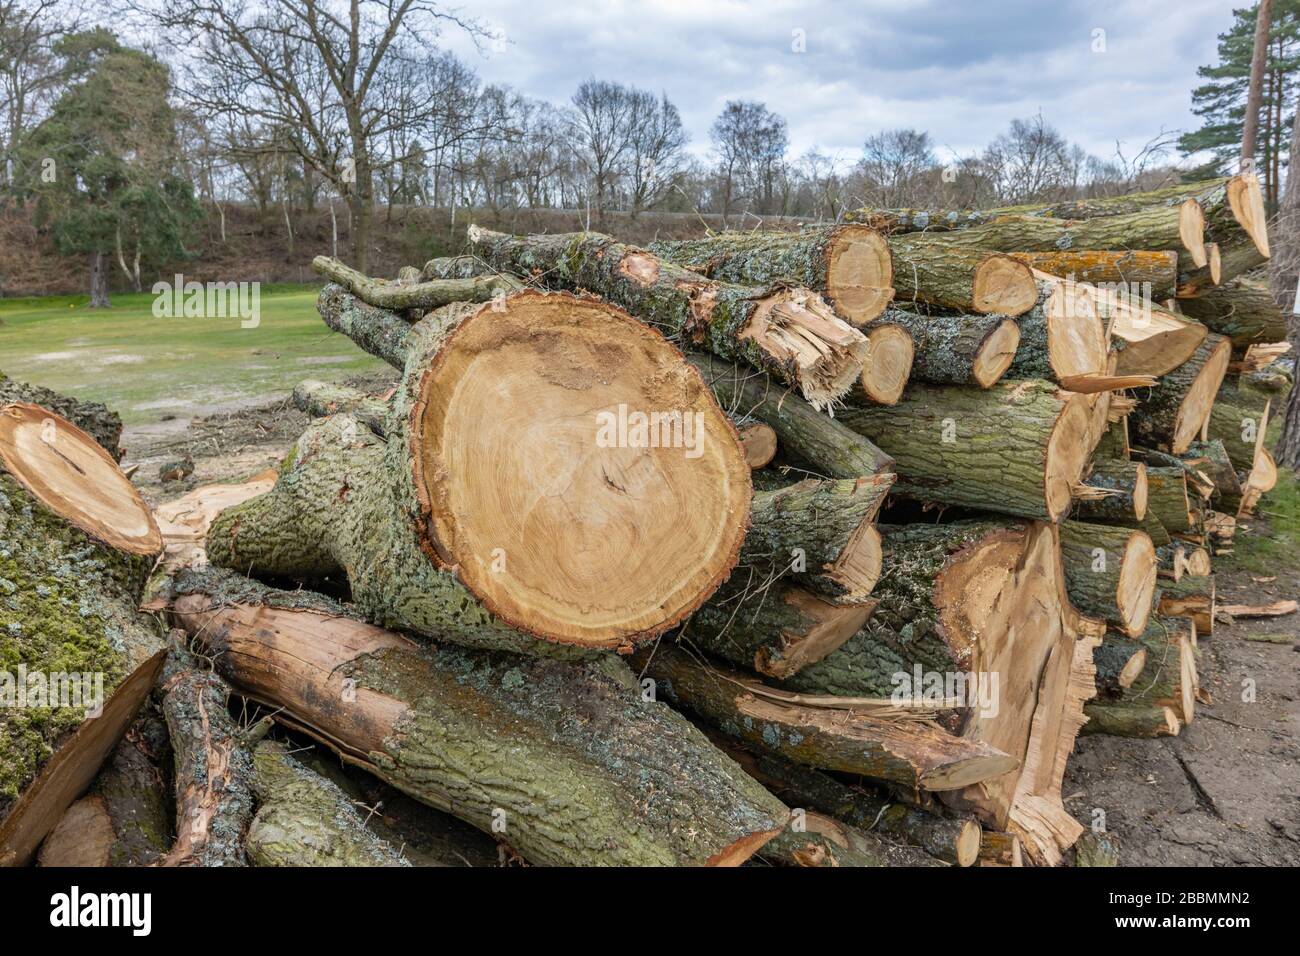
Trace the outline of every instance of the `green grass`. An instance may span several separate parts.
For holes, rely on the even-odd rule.
[[[166,415],[193,416],[268,401],[287,394],[303,378],[334,378],[382,368],[382,363],[360,351],[348,338],[328,331],[315,311],[317,286],[261,286],[260,321],[256,328],[242,328],[239,318],[155,318],[153,294],[115,295],[111,310],[88,310],[86,297],[50,297],[0,300],[0,373],[78,397],[105,402],[130,425],[158,421]]]
[[[1295,569],[1300,551],[1300,483],[1289,468],[1279,468],[1278,484],[1260,500],[1249,533],[1238,532],[1233,539],[1233,553],[1229,559],[1235,565],[1255,575],[1274,575],[1281,569]]]

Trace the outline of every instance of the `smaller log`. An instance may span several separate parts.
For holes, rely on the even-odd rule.
[[[1186,363],[1162,376],[1159,382],[1141,401],[1129,419],[1129,426],[1138,441],[1163,447],[1175,455],[1183,454],[1205,427],[1231,358],[1231,343],[1222,336],[1210,334]]]
[[[953,736],[929,721],[878,718],[844,709],[813,706],[790,701],[792,694],[768,688],[738,673],[700,660],[672,645],[663,642],[653,651],[636,652],[633,664],[654,680],[666,697],[741,740],[794,761],[819,768],[857,774],[929,791],[956,789],[1004,774],[1017,767],[1017,760],[989,745]]]
[[[1287,337],[1286,318],[1274,300],[1267,283],[1238,278],[1221,285],[1205,289],[1198,297],[1179,300],[1182,313],[1201,322],[1214,332],[1231,339],[1234,349],[1242,350],[1256,343],[1270,343],[1282,341]]]
[[[1147,466],[1143,463],[1117,458],[1095,457],[1090,473],[1082,481],[1086,487],[1102,494],[1079,498],[1076,505],[1076,517],[1082,520],[1103,523],[1125,523],[1140,522],[1146,514],[1148,490]]]
[[[231,689],[218,675],[182,668],[166,678],[163,708],[175,754],[176,842],[159,864],[163,866],[241,866],[246,864],[244,839],[253,814],[253,797],[250,784],[253,766],[251,753],[226,706]]]
[[[1084,705],[1084,713],[1088,720],[1080,730],[1081,735],[1100,734],[1136,738],[1153,738],[1165,736],[1177,736],[1181,730],[1181,724],[1173,709],[1165,706],[1146,704],[1134,704],[1110,702],[1093,702]]]
[[[1176,533],[1190,531],[1194,525],[1194,517],[1188,491],[1186,472],[1182,466],[1148,467],[1148,516],[1158,522],[1167,532]],[[1159,547],[1164,541],[1154,541]]]
[[[1137,640],[1111,632],[1107,634],[1100,644],[1093,650],[1093,658],[1096,669],[1096,682],[1099,693],[1111,698],[1118,697],[1124,689],[1130,687],[1143,671],[1147,661],[1147,648]]]
[[[1124,703],[1162,706],[1172,708],[1182,726],[1192,723],[1199,684],[1192,638],[1192,625],[1182,620],[1158,617],[1152,620],[1145,632],[1136,639],[1147,651],[1144,668],[1132,684],[1121,691],[1120,698]]]
[[[1239,478],[1223,442],[1218,439],[1204,442],[1200,441],[1193,441],[1181,458],[1185,466],[1210,484],[1215,496],[1239,497],[1242,489]]]
[[[259,807],[248,830],[246,844],[249,861],[255,866],[286,866],[393,867],[409,865],[400,853],[367,828],[365,818],[351,799],[334,783],[298,762],[281,742],[264,741],[254,750],[251,783]]]
[[[898,322],[882,321],[878,319],[862,329],[870,344],[870,349],[863,363],[861,381],[863,392],[870,400],[883,405],[894,405],[901,396],[911,375],[915,357],[915,347],[910,330]]]
[[[753,471],[766,467],[775,458],[778,448],[778,440],[775,430],[764,422],[756,421],[737,420],[734,416],[729,416],[736,428],[747,463]]]
[[[416,283],[394,282],[369,277],[330,257],[316,256],[312,263],[313,270],[352,293],[368,305],[396,312],[415,310],[426,312],[456,302],[485,302],[522,290],[523,284],[515,278],[499,274],[462,279],[442,279]]]
[[[1172,296],[1178,282],[1177,253],[1172,251],[1069,251],[1009,253],[1010,257],[1028,265],[1034,270],[1077,282],[1138,292],[1153,300],[1163,300]]]
[[[1066,280],[1043,276],[1040,281],[1038,298],[1034,306],[1018,318],[1020,333],[1019,347],[1007,374],[1015,378],[1042,378],[1065,384],[1074,391],[1095,391],[1078,385],[1080,379],[1107,374],[1109,367],[1109,350],[1106,335],[1088,287]]]
[[[1067,589],[1072,603],[1085,613],[1104,618],[1130,636],[1138,636],[1145,629],[1151,609],[1157,578],[1155,550],[1148,535],[1131,529],[1074,521],[1061,522],[1061,551]]]
[[[901,327],[909,333],[915,351],[910,373],[913,380],[935,384],[974,385],[986,389],[998,381],[1011,365],[1020,342],[1020,328],[1015,320],[1003,315],[955,314],[921,314],[900,309],[889,309],[866,329],[872,337],[877,327]]]
[[[1212,636],[1215,624],[1217,606],[1214,576],[1196,577],[1185,575],[1176,583],[1168,580],[1162,582],[1157,599],[1158,616],[1190,619],[1194,624],[1198,635]]]

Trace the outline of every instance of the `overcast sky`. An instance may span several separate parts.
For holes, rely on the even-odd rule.
[[[1119,139],[1130,154],[1161,130],[1196,128],[1189,101],[1198,65],[1214,61],[1217,37],[1233,20],[1228,0],[751,0],[475,0],[460,7],[505,37],[479,51],[464,35],[449,29],[443,41],[478,69],[482,77],[558,103],[567,101],[580,81],[592,76],[665,92],[681,111],[696,153],[707,153],[709,124],[729,99],[758,99],[787,118],[793,156],[815,145],[841,159],[855,160],[866,136],[882,129],[905,126],[928,130],[941,153],[977,151],[1014,118],[1041,113],[1068,137],[1101,157],[1111,156]],[[1104,30],[1104,52],[1094,52],[1099,31]],[[802,36],[805,52],[794,50]]]

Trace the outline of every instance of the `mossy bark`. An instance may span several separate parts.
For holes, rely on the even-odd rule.
[[[1118,697],[1124,689],[1120,681],[1129,679],[1125,673],[1134,660],[1135,656],[1145,654],[1146,648],[1141,642],[1130,637],[1111,632],[1106,635],[1102,641],[1093,651],[1093,659],[1096,670],[1096,685],[1100,694],[1110,698]]]
[[[648,248],[654,254],[714,280],[745,285],[766,285],[778,282],[787,282],[820,291],[827,290],[831,249],[838,235],[845,231],[845,225],[813,226],[796,232],[730,232],[697,239],[654,242]]]
[[[1266,409],[1270,417],[1281,410],[1277,401],[1270,402],[1267,394],[1241,387],[1239,382],[1224,382],[1211,410],[1208,432],[1209,439],[1221,441],[1231,462],[1238,471],[1248,471],[1253,467],[1259,432],[1266,428]]]
[[[1180,466],[1164,467],[1152,467],[1147,468],[1148,482],[1148,516],[1159,523],[1167,532],[1174,533],[1189,531],[1192,527],[1192,521],[1185,468]],[[1152,538],[1158,546],[1165,544]]]
[[[1122,627],[1128,624],[1118,604],[1121,578],[1128,543],[1135,533],[1132,529],[1078,521],[1063,521],[1060,526],[1061,555],[1067,590],[1072,603],[1086,614],[1105,619],[1109,623]],[[1144,626],[1148,614],[1138,610],[1129,610],[1139,615]]]
[[[9,474],[0,469],[0,692],[13,697],[32,688],[47,688],[62,675],[83,678],[75,685],[93,697],[102,678],[103,705],[120,681],[165,646],[157,621],[137,610],[153,557],[132,556],[103,546],[44,507]],[[28,695],[29,706],[0,706],[0,819],[65,738],[86,720],[86,701],[41,699]]]
[[[1008,320],[1006,316],[995,314],[941,314],[925,315],[901,309],[889,309],[866,327],[867,331],[879,325],[898,325],[907,330],[912,337],[915,352],[909,380],[942,385],[976,385],[975,364],[981,357],[992,335]]]
[[[319,418],[344,413],[351,415],[381,437],[386,434],[386,422],[391,409],[386,401],[349,387],[313,380],[305,380],[294,387],[292,397],[295,407],[312,417]]]
[[[827,478],[856,478],[893,470],[894,460],[870,441],[829,416],[818,411],[787,387],[773,382],[767,375],[738,367],[711,356],[689,353],[685,356],[701,373],[720,405],[731,414],[755,417],[776,430],[781,452],[794,455]]]
[[[901,303],[920,303],[937,307],[970,311],[974,310],[975,277],[980,267],[994,250],[990,248],[964,247],[942,241],[944,236],[917,233],[890,236],[888,242],[894,265],[895,302]]]
[[[385,867],[409,865],[398,851],[367,828],[366,819],[354,803],[335,783],[303,766],[280,742],[264,741],[254,750],[252,784],[258,807],[247,834],[246,847],[249,860],[255,866],[300,866]]]
[[[1201,322],[1214,332],[1230,338],[1235,350],[1242,350],[1251,344],[1282,342],[1287,338],[1286,318],[1272,296],[1267,283],[1238,278],[1204,290],[1198,297],[1181,299],[1180,304],[1182,313]]]
[[[541,865],[688,865],[741,862],[785,826],[789,811],[674,711],[644,696],[632,673],[617,657],[574,663],[445,646],[425,647],[355,620],[346,609],[316,594],[272,591],[247,580],[208,573],[182,575],[175,587],[174,614],[189,633],[208,646],[219,672],[242,692],[280,708],[278,714],[407,794],[498,836],[530,862]]]
[[[369,277],[330,257],[318,256],[312,262],[313,269],[333,282],[342,285],[364,302],[375,307],[399,312],[409,310],[428,311],[456,302],[486,302],[498,296],[506,296],[523,288],[522,283],[512,277],[501,275],[488,275],[466,278],[451,278],[417,282],[393,282]]]
[[[1164,706],[1106,701],[1102,702],[1091,702],[1084,705],[1084,713],[1088,720],[1080,730],[1081,735],[1097,734],[1135,738],[1152,738],[1177,735],[1181,728],[1176,716],[1171,709]]]
[[[806,814],[801,831],[790,827],[764,847],[759,855],[783,864],[804,867],[862,867],[871,868],[894,867],[928,867],[945,865],[916,847],[894,844],[874,834],[816,814]]]
[[[854,405],[840,413],[841,422],[874,442],[895,459],[899,479],[892,492],[903,497],[1030,517],[1055,519],[1048,502],[1047,478],[1049,442],[1070,397],[1048,381],[1002,381],[985,391],[953,386],[913,385],[896,406],[886,408]]]

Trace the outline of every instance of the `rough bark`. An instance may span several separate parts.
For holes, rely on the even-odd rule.
[[[419,310],[428,311],[456,302],[485,302],[521,291],[524,284],[513,278],[502,274],[460,279],[441,279],[412,283],[371,278],[335,259],[318,255],[311,263],[314,271],[346,289],[362,301],[372,306],[393,311]]]
[[[1086,614],[1104,619],[1129,636],[1138,636],[1145,629],[1154,597],[1157,574],[1155,551],[1150,538],[1141,531],[1076,521],[1066,521],[1061,524],[1061,554],[1068,593],[1073,604]]]
[[[870,441],[829,416],[822,414],[786,387],[776,384],[766,374],[733,365],[711,356],[687,352],[687,360],[700,371],[719,404],[731,415],[755,417],[774,428],[783,453],[792,454],[827,478],[856,478],[894,470],[894,460]]]
[[[924,867],[945,865],[918,848],[891,843],[874,834],[815,813],[808,813],[802,821],[802,829],[788,828],[760,851],[760,856],[788,865],[804,867]]]
[[[244,839],[253,814],[253,797],[251,789],[252,754],[226,707],[230,689],[219,676],[180,665],[166,680],[163,707],[175,756],[176,842],[160,863],[161,866],[246,866]]]
[[[866,776],[928,791],[950,790],[1001,776],[1015,767],[1015,760],[996,748],[956,737],[932,721],[880,718],[848,709],[806,705],[739,673],[702,659],[665,641],[651,651],[637,651],[632,663],[655,682],[656,692],[739,740],[805,765]]]
[[[765,285],[784,281],[824,293],[833,307],[852,324],[861,326],[878,316],[894,296],[893,273],[888,246],[879,234],[865,226],[839,224],[807,227],[797,232],[734,232],[697,239],[652,243],[650,252],[714,280],[745,285]]]
[[[1273,404],[1266,394],[1240,387],[1240,381],[1223,383],[1212,407],[1207,432],[1211,441],[1221,441],[1232,464],[1240,471],[1248,471],[1253,467],[1267,429]]]
[[[1074,391],[1093,391],[1084,382],[1107,373],[1109,366],[1109,350],[1104,327],[1099,318],[1089,290],[1067,280],[1044,280],[1039,285],[1039,293],[1034,306],[1018,318],[1021,340],[1007,374],[1014,378],[1037,378],[1055,381]]]
[[[1174,296],[1178,277],[1178,257],[1175,251],[1128,251],[1089,251],[1008,253],[1011,257],[1028,265],[1034,270],[1082,283],[1098,286],[1116,287],[1160,301]]]
[[[1012,318],[998,314],[937,314],[925,315],[899,309],[889,309],[866,328],[869,334],[874,327],[893,325],[905,329],[912,338],[914,352],[910,376],[912,380],[934,384],[973,385],[986,389],[999,380],[1010,365],[1020,341],[1020,328]]]
[[[280,742],[264,741],[254,751],[251,783],[258,807],[247,833],[246,845],[249,862],[257,866],[294,866],[387,867],[409,865],[399,852],[368,829],[365,816],[336,784],[302,765]]]
[[[554,289],[591,290],[687,347],[697,347],[730,361],[743,362],[796,386],[815,407],[826,407],[849,392],[857,381],[868,352],[867,339],[835,314],[820,296],[805,289],[738,285],[711,281],[683,267],[664,262],[652,254],[594,232],[518,237],[471,227],[470,240],[491,267],[522,273]]]
[[[277,718],[300,728],[401,791],[499,837],[530,862],[539,865],[734,865],[742,862],[785,826],[789,811],[672,710],[643,696],[627,667],[613,657],[578,663],[471,650],[453,645],[427,647],[353,619],[340,605],[307,592],[275,592],[248,581],[207,574],[181,576],[172,609],[180,624],[212,653],[219,672],[244,694],[277,707]]]
[[[1279,342],[1286,339],[1286,319],[1265,282],[1239,278],[1206,290],[1199,297],[1182,299],[1179,304],[1184,314],[1204,324],[1214,332],[1230,338],[1235,349],[1242,350],[1253,344]]]
[[[1106,493],[1099,497],[1081,499],[1076,503],[1075,518],[1102,523],[1119,523],[1130,524],[1143,519],[1147,509],[1148,481],[1146,464],[1125,459],[1106,457],[1095,457],[1090,471],[1083,481],[1085,486]]]
[[[1192,510],[1188,494],[1186,472],[1182,466],[1169,467],[1148,467],[1148,517],[1157,522],[1168,532],[1177,533],[1189,531],[1193,525]],[[1155,541],[1158,546],[1165,542]]]
[[[1211,409],[1224,378],[1231,355],[1231,343],[1222,336],[1210,333],[1188,362],[1161,377],[1157,385],[1145,395],[1129,418],[1130,432],[1137,441],[1164,448],[1175,455],[1182,454],[1201,432],[1211,414]]]
[[[1065,392],[1048,382],[1003,380],[985,391],[953,386],[914,385],[896,407],[886,408],[851,406],[840,415],[841,421],[878,445],[895,460],[899,479],[893,490],[899,496],[1024,516],[1057,519],[1069,512],[1074,491],[1100,433],[1094,431],[1088,397]]]
[[[1096,670],[1096,684],[1100,696],[1116,698],[1135,681],[1145,668],[1148,650],[1142,643],[1130,637],[1109,632],[1093,652],[1093,659]]]
[[[1177,736],[1181,730],[1181,724],[1171,708],[1159,705],[1122,703],[1106,701],[1089,703],[1083,708],[1088,720],[1079,733],[1086,735],[1098,734],[1136,738],[1153,738],[1165,736]]]
[[[313,417],[318,418],[344,413],[351,415],[382,438],[386,433],[386,423],[391,407],[385,400],[349,387],[315,380],[305,380],[293,388],[292,400],[296,408]]]
[[[1031,269],[1024,264],[1006,256],[992,254],[1000,250],[974,245],[964,246],[946,241],[946,236],[917,233],[891,236],[888,241],[894,264],[895,300],[899,303],[922,303],[937,307],[1016,316],[1033,307],[1036,291]]]

